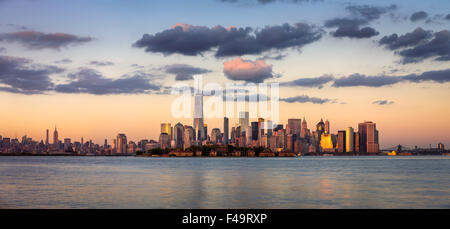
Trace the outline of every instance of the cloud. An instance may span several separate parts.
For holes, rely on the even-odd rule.
[[[71,60],[67,58],[63,59],[60,60],[54,62],[57,64],[67,64],[72,63],[72,60]]]
[[[368,76],[356,73],[349,76],[335,79],[334,83],[331,85],[334,87],[346,87],[361,86],[374,87],[378,87],[395,84],[403,80],[402,79],[401,77],[389,76]]]
[[[211,72],[211,71],[207,69],[199,68],[184,64],[171,64],[173,65],[168,65],[164,68],[166,72],[166,73],[173,74],[176,76],[175,80],[180,81],[190,80],[193,79],[193,75],[202,74]]]
[[[450,61],[450,32],[447,30],[443,30],[438,32],[426,31],[419,27],[412,32],[401,36],[394,34],[382,38],[379,42],[380,45],[384,45],[387,49],[394,50],[402,48],[404,49],[395,52],[402,57],[402,62],[403,64],[420,62],[429,58],[434,58],[438,61]]]
[[[446,20],[450,20],[450,14],[447,14],[445,18]]]
[[[0,53],[5,52],[6,52],[6,48],[2,47],[0,47]]]
[[[97,66],[101,67],[102,66],[110,66],[114,65],[114,63],[109,61],[91,61],[90,60],[89,65]]]
[[[374,28],[367,26],[371,21],[378,19],[384,14],[393,11],[397,9],[397,5],[386,6],[388,7],[382,7],[367,5],[351,5],[346,7],[346,10],[350,13],[350,17],[338,18],[330,19],[325,22],[324,26],[328,28],[336,28],[336,30],[330,33],[335,37],[344,37],[360,39],[363,38],[369,38],[375,36],[379,34]]]
[[[0,90],[13,93],[28,94],[41,94],[53,90],[54,85],[49,76],[53,74],[60,73],[64,71],[63,69],[53,66],[35,65],[29,59],[6,56],[0,56]]]
[[[287,24],[271,26],[267,26],[261,29],[253,29],[249,27],[243,28],[215,26],[211,28],[203,26],[194,26],[186,24],[178,23],[170,29],[152,35],[144,34],[142,38],[134,43],[133,47],[144,48],[146,52],[150,52],[161,53],[165,55],[176,54],[180,54],[190,56],[200,55],[209,51],[216,50],[215,57],[239,56],[249,54],[260,54],[267,51],[278,50],[282,50],[288,48],[300,48],[307,44],[311,43],[320,39],[322,35],[322,31],[314,26],[303,23],[298,23],[294,25]]]
[[[218,0],[222,2],[235,3],[252,3],[254,2],[260,4],[268,4],[278,2],[296,3],[309,2],[315,2],[324,1],[322,0]]]
[[[67,47],[71,45],[77,45],[92,41],[93,39],[90,37],[80,37],[75,35],[63,33],[45,33],[34,31],[18,31],[20,32],[4,33],[0,33],[0,41],[11,42],[16,42],[21,44],[30,49],[54,49],[58,50],[64,47]]]
[[[378,100],[376,101],[375,101],[371,104],[384,105],[391,105],[395,103],[393,101],[383,100]]]
[[[264,60],[258,60],[254,61],[248,60],[244,60],[239,57],[238,58],[224,62],[224,66],[223,70],[226,77],[232,80],[242,80],[248,82],[258,83],[262,82],[266,79],[275,77],[272,71],[272,65],[268,65]]]
[[[422,20],[425,20],[428,16],[428,14],[424,11],[418,11],[420,12],[416,12],[411,15],[410,19],[413,23],[414,22]]]
[[[297,87],[295,86],[306,87],[313,87],[322,88],[324,84],[325,84],[334,80],[334,77],[331,75],[323,75],[323,76],[312,78],[302,78],[287,82],[280,83],[280,86]]]
[[[301,95],[301,96],[290,97],[286,98],[280,98],[280,101],[290,103],[307,103],[309,102],[315,104],[321,104],[333,102],[333,100],[325,98],[325,99],[320,98],[316,97],[310,97],[305,95]]]
[[[87,68],[84,68],[76,73],[72,73],[67,77],[73,79],[71,83],[57,85],[55,89],[56,92],[65,93],[84,93],[97,95],[120,94],[130,94],[151,93],[151,91],[159,91],[161,87],[158,85],[150,83],[150,79],[145,75],[137,75],[129,76],[125,75],[118,79],[105,78],[101,73],[95,70]]]
[[[419,75],[415,74],[404,76],[403,77],[404,80],[413,82],[417,83],[426,81],[430,81],[438,83],[445,83],[450,82],[450,69],[444,69],[446,70],[431,71],[425,72]]]
[[[380,45],[384,45],[388,48],[392,50],[395,50],[401,48],[410,46],[414,46],[432,37],[434,32],[430,31],[426,31],[424,30],[420,27],[416,28],[413,32],[404,34],[404,35],[399,36],[395,33],[390,35],[391,36],[384,36],[379,42]]]

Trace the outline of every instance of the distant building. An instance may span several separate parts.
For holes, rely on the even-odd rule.
[[[170,136],[166,133],[161,133],[159,137],[159,144],[162,149],[166,149],[170,148],[171,144]]]
[[[346,149],[346,131],[338,131],[337,142],[337,152],[341,153],[346,152],[347,152]]]
[[[72,151],[72,147],[71,140],[70,138],[65,138],[64,141],[64,151],[66,152],[70,152]]]
[[[288,119],[288,123],[286,128],[288,131],[287,135],[288,134],[292,134],[295,135],[295,138],[300,138],[301,128],[302,124],[302,120],[300,119]]]
[[[331,134],[325,133],[324,133],[321,135],[320,146],[323,152],[335,152]]]
[[[221,134],[220,129],[216,128],[213,128],[211,132],[211,142],[216,145],[217,144],[221,141],[220,140]]]
[[[118,134],[116,140],[116,152],[119,154],[123,154],[127,153],[127,138],[125,134]]]
[[[194,97],[195,101],[194,108],[194,121],[193,126],[195,133],[196,141],[201,142],[205,139],[206,139],[204,127],[203,110],[203,94],[201,90],[197,89],[196,89]]]
[[[251,122],[251,130],[252,134],[251,137],[252,141],[257,141],[258,139],[258,134],[259,130],[258,129],[259,123],[257,122]]]
[[[184,131],[184,149],[186,149],[192,146],[192,144],[195,140],[195,134],[194,130],[192,126],[185,126]]]
[[[184,127],[181,123],[177,123],[174,127],[174,131],[173,135],[174,143],[175,148],[183,148],[184,144]]]
[[[438,145],[438,149],[441,151],[445,151],[445,148],[443,143],[439,143]]]
[[[378,153],[379,151],[378,131],[376,128],[376,124],[370,121],[365,121],[367,122],[361,123],[358,126],[358,131],[360,134],[360,142],[361,142],[360,146],[360,150],[361,152],[374,153]]]
[[[53,135],[53,143],[55,147],[58,146],[59,143],[58,132],[56,128],[56,125],[55,128]]]
[[[172,139],[172,128],[170,123],[161,123],[161,132],[159,133],[164,133],[169,134],[167,135],[171,138],[169,139]]]
[[[249,112],[242,111],[240,112],[239,113],[239,125],[241,128],[241,132],[244,132],[246,127],[249,126]]]
[[[224,144],[228,144],[229,140],[229,119],[226,117],[224,117],[224,133],[223,140]]]
[[[330,130],[330,122],[327,120],[326,119],[324,129],[325,133],[331,133]]]
[[[348,127],[346,130],[346,152],[354,152],[354,131],[352,127]]]

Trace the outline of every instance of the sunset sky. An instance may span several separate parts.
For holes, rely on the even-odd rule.
[[[88,0],[0,0],[0,97],[1,103],[0,136],[21,138],[25,134],[36,140],[45,139],[45,129],[58,128],[60,137],[79,141],[81,137],[101,144],[106,137],[110,141],[119,133],[126,133],[128,140],[157,139],[162,122],[192,124],[192,119],[176,119],[171,116],[171,104],[176,97],[170,94],[170,87],[181,82],[193,86],[192,75],[203,74],[205,83],[214,82],[223,85],[231,82],[280,83],[280,124],[286,124],[288,118],[306,118],[310,130],[321,118],[330,120],[332,134],[349,126],[357,129],[358,123],[368,120],[375,122],[380,133],[381,150],[399,144],[410,146],[436,146],[440,141],[450,148],[450,0],[415,1],[411,0],[348,1],[328,0],[205,0],[198,1]],[[206,119],[209,134],[213,127],[223,128],[223,119]],[[231,120],[230,127],[238,121]]]

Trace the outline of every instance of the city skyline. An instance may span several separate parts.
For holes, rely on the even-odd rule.
[[[3,110],[0,122],[0,135],[20,138],[24,135],[46,141],[46,128],[52,132],[55,125],[64,132],[64,138],[79,139],[83,137],[98,143],[116,138],[116,133],[126,133],[129,139],[159,139],[160,123],[182,124],[195,126],[192,119],[170,117],[170,105],[175,97],[169,94],[170,87],[179,82],[191,84],[193,75],[203,74],[206,83],[280,83],[280,123],[286,125],[290,118],[306,119],[312,128],[321,118],[330,120],[332,130],[344,130],[366,120],[374,121],[380,131],[380,148],[398,145],[426,147],[440,143],[450,146],[450,122],[446,121],[450,114],[450,70],[448,66],[450,45],[448,1],[345,1],[335,0],[313,1],[272,1],[262,5],[257,0],[227,1],[205,0],[188,3],[176,0],[160,2],[138,1],[126,4],[120,1],[73,1],[69,3],[55,0],[5,0],[0,2],[0,94]],[[208,124],[208,136],[214,128],[223,129],[223,118],[211,119],[205,117],[197,121]],[[239,120],[237,113],[229,122],[230,130]],[[173,45],[176,37],[181,43]],[[248,120],[248,127],[255,119]],[[192,99],[194,111],[196,99]],[[190,34],[197,39],[189,39]]]

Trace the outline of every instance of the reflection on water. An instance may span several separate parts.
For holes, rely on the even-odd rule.
[[[450,157],[432,156],[434,157],[335,157],[269,158],[144,158],[122,157],[0,157],[0,208],[450,208]]]

